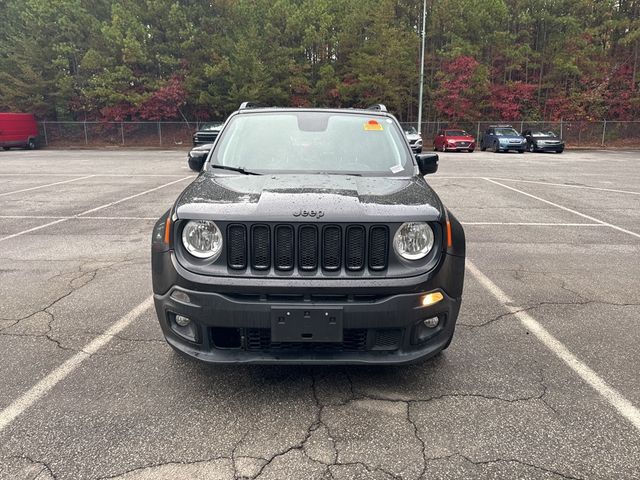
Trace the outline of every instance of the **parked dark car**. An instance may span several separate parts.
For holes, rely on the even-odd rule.
[[[205,123],[200,126],[197,132],[193,133],[193,146],[195,146],[214,143],[219,134],[223,124],[221,123]]]
[[[22,113],[0,113],[0,146],[6,151],[12,147],[17,147],[29,149],[35,149],[38,145],[37,141],[38,137],[38,129],[35,118],[32,114]]]
[[[495,125],[486,129],[481,139],[480,146],[482,151],[489,149],[495,152],[506,152],[510,150],[515,150],[520,153],[524,153],[526,146],[526,139],[521,135],[510,125]]]
[[[423,146],[423,140],[421,135],[415,127],[411,126],[404,126],[404,132],[412,150],[415,153],[421,153]]]
[[[545,152],[549,151],[559,153],[563,153],[565,146],[565,142],[552,131],[529,130],[525,130],[523,134],[527,142],[527,149],[531,152]]]
[[[475,138],[462,129],[453,128],[451,129],[441,129],[434,138],[433,145],[434,150],[439,150],[443,152],[450,151],[462,151],[473,152],[475,148]]]
[[[202,167],[206,158],[210,152],[213,146],[213,142],[208,144],[205,144],[194,147],[191,149],[188,155],[188,165],[192,170],[199,171]]]
[[[451,342],[461,302],[465,257],[465,231],[424,179],[424,175],[437,172],[438,154],[413,154],[396,119],[381,105],[375,110],[288,108],[242,108],[231,115],[204,164],[194,166],[200,173],[155,225],[152,237],[152,280],[157,316],[168,344],[183,354],[212,363],[401,364],[435,355]]]

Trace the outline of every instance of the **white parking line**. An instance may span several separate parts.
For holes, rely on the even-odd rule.
[[[586,383],[590,386],[638,430],[640,431],[640,411],[618,391],[609,385],[594,371],[567,349],[567,347],[550,333],[536,320],[519,306],[514,305],[513,300],[475,266],[471,261],[466,259],[466,268],[478,282],[516,318],[520,321],[525,328],[535,335],[540,342],[563,361]]]
[[[89,358],[108,343],[125,328],[152,306],[154,296],[150,296],[120,319],[103,333],[96,337],[79,351],[61,365],[52,371],[7,407],[0,412],[0,433],[4,430],[9,424],[46,394],[61,381],[80,366],[85,360]]]
[[[110,220],[157,220],[159,217],[147,217],[125,216],[84,216],[80,217],[76,216],[41,216],[19,215],[0,215],[0,219],[63,219],[67,220],[74,219],[80,220],[87,219]]]
[[[76,215],[77,216],[82,216],[107,208],[138,197],[180,182],[192,178],[191,175],[160,186],[145,191],[137,194],[132,195],[116,201],[97,207],[87,210]]]
[[[87,210],[72,216],[57,219],[57,220],[42,225],[18,232],[14,234],[3,237],[0,237],[0,242],[10,239],[35,231],[79,217],[123,202],[152,192],[160,189],[180,182],[192,178],[191,175],[162,185],[121,199],[98,207]]]
[[[118,174],[102,173],[101,173],[91,175],[97,177],[179,177],[184,175],[182,174]],[[44,172],[42,173],[0,173],[0,176],[38,177],[43,176],[62,176],[66,177],[76,175],[83,175],[83,173],[48,173]]]
[[[90,175],[82,177],[76,178],[64,181],[56,182],[38,186],[16,190],[8,192],[0,193],[0,197],[19,193],[26,192],[48,187],[69,183],[90,178],[95,177],[95,175]]]
[[[566,227],[604,227],[607,226],[599,223],[546,223],[524,222],[459,222],[465,226],[543,226]]]
[[[484,178],[488,178],[492,180],[508,181],[515,182],[527,183],[543,185],[555,186],[567,188],[587,189],[592,190],[608,192],[628,194],[635,195],[640,195],[640,192],[634,191],[614,189],[599,187],[586,186],[582,185],[577,185],[558,183],[539,181],[516,179],[505,178],[495,177],[482,177]]]
[[[640,234],[599,219],[582,213],[567,207],[558,204],[534,195],[504,184],[486,177],[484,177],[484,180],[495,184],[529,197],[569,212],[592,221],[638,238],[640,238]]]

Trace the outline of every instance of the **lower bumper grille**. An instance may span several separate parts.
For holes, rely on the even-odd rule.
[[[246,350],[251,351],[311,351],[326,352],[349,351],[365,351],[367,340],[367,329],[345,329],[342,343],[301,342],[271,342],[271,334],[270,329],[247,329],[246,334]]]

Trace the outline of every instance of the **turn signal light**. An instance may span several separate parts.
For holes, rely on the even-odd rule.
[[[169,215],[166,220],[165,224],[164,241],[165,245],[169,245],[170,243],[171,223],[171,215]]]
[[[444,297],[442,293],[438,291],[434,292],[432,292],[427,294],[422,297],[422,306],[426,307],[429,306],[436,304],[441,301]]]

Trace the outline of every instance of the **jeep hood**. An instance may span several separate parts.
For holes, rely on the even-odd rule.
[[[442,205],[438,197],[422,178],[364,177],[344,175],[222,175],[203,173],[185,189],[174,205],[178,218],[231,221],[336,222],[373,222],[434,221],[441,218]]]

